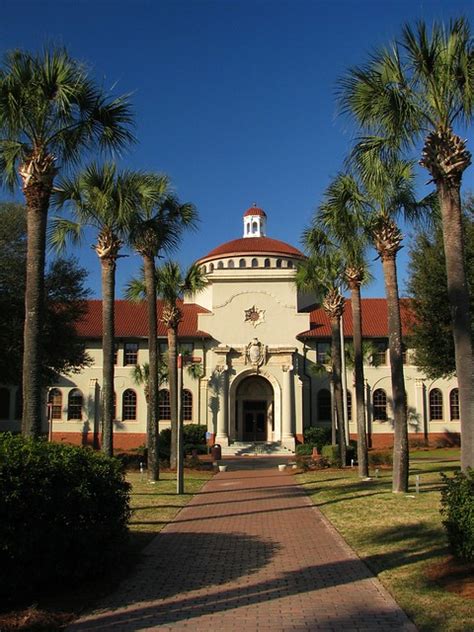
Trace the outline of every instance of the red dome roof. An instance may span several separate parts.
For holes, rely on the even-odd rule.
[[[251,207],[244,213],[243,217],[250,216],[259,216],[266,217],[266,214],[264,210],[255,205]]]
[[[279,255],[289,257],[304,258],[303,253],[287,243],[267,237],[249,237],[233,240],[225,243],[215,248],[198,261],[202,262],[209,259],[214,259],[223,256],[236,256],[242,254],[264,254]]]

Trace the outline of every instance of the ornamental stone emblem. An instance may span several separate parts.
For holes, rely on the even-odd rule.
[[[265,309],[258,309],[255,305],[250,308],[244,311],[245,315],[244,322],[248,322],[253,325],[254,328],[261,323],[265,322]]]
[[[249,363],[253,365],[253,366],[257,371],[257,373],[260,366],[265,363],[266,359],[266,346],[261,343],[257,338],[253,338],[251,342],[247,345],[246,354],[246,358]]]

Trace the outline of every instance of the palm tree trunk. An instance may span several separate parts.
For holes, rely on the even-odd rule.
[[[159,480],[159,465],[158,442],[159,431],[158,414],[158,392],[159,388],[158,373],[157,319],[157,297],[155,267],[154,258],[144,254],[144,275],[147,299],[148,319],[149,365],[149,374],[147,408],[148,408],[147,421],[148,470],[148,476],[151,481],[155,481]]]
[[[115,273],[116,263],[114,258],[101,258],[101,264],[102,286],[102,317],[103,333],[102,344],[103,352],[102,407],[101,415],[102,433],[102,451],[109,456],[113,456],[113,430],[114,390],[114,327]]]
[[[346,447],[344,423],[342,383],[341,378],[341,350],[340,327],[340,322],[339,318],[330,317],[332,341],[331,343],[332,363],[332,375],[334,390],[334,394],[337,417],[337,429],[339,452],[342,467],[346,465]]]
[[[357,447],[358,473],[361,478],[365,478],[369,476],[367,441],[365,425],[365,388],[363,362],[362,339],[362,316],[361,305],[360,284],[355,284],[351,289],[351,299],[353,327],[354,363],[356,403],[357,432],[358,438]]]
[[[176,469],[177,463],[177,443],[178,421],[178,403],[177,364],[177,332],[176,328],[168,328],[168,358],[169,368],[168,379],[170,395],[171,438],[170,469]]]
[[[470,307],[469,290],[466,279],[464,249],[462,229],[460,190],[459,186],[449,186],[444,183],[438,183],[438,192],[442,214],[444,248],[446,263],[448,293],[451,309],[455,353],[456,373],[458,382],[461,425],[461,467],[464,471],[469,467],[474,468],[474,390],[472,382],[473,376],[472,339],[470,316]]]
[[[393,492],[408,492],[408,472],[409,464],[407,412],[402,350],[402,336],[396,262],[396,254],[382,256],[383,269],[386,291],[388,314],[389,348],[393,405],[394,423],[393,477],[392,488]]]
[[[43,405],[42,396],[42,381],[41,377],[42,367],[42,334],[44,307],[44,279],[47,213],[49,206],[50,190],[43,187],[37,182],[24,188],[27,210],[27,267],[26,280],[23,367],[23,399],[22,434],[28,436],[39,437],[41,433],[41,425]]]

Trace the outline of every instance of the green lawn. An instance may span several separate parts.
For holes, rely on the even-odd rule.
[[[412,461],[410,471],[410,493],[406,495],[393,494],[391,490],[391,471],[379,468],[379,477],[366,482],[359,479],[355,468],[342,471],[317,471],[298,475],[298,479],[312,499],[348,542],[379,578],[422,632],[465,632],[474,630],[474,605],[473,601],[442,589],[438,584],[429,579],[427,572],[432,565],[444,562],[449,554],[447,542],[439,511],[441,479],[440,472],[452,472],[459,467],[459,461],[441,460],[443,454],[448,459],[453,456],[437,450],[434,462]],[[420,494],[415,494],[416,475],[420,476]]]

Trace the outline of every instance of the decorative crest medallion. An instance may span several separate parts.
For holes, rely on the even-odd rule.
[[[252,324],[254,328],[261,323],[265,322],[265,309],[258,309],[255,305],[245,311],[245,317],[244,321]]]
[[[257,338],[253,338],[251,342],[247,345],[246,354],[246,359],[249,363],[253,365],[257,372],[260,366],[265,363],[266,359],[266,346],[259,342]]]

